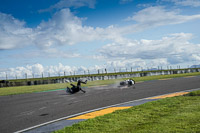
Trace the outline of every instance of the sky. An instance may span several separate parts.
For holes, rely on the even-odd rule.
[[[0,0],[0,79],[11,78],[24,78],[26,74],[29,78],[34,77],[40,77],[42,73],[46,76],[63,75],[90,73],[104,72],[105,68],[110,72],[128,70],[137,70],[155,68],[161,67],[165,69],[170,67],[177,68],[177,66],[186,67],[196,64],[200,64],[200,0],[56,0],[52,1],[48,0]]]

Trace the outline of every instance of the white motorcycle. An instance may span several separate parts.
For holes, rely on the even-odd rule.
[[[135,83],[136,82],[132,79],[128,79],[120,82],[120,87],[129,87],[134,85]]]

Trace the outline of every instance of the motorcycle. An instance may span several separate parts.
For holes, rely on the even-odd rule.
[[[118,87],[129,87],[134,85],[135,83],[136,82],[132,79],[128,79],[120,82],[120,86]]]

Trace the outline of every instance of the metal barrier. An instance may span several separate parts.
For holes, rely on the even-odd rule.
[[[67,77],[62,78],[58,77],[54,79],[49,79],[31,80],[31,81],[27,79],[27,81],[20,81],[22,82],[13,81],[1,80],[0,83],[0,88],[5,87],[22,86],[38,85],[45,84],[66,83],[64,82],[68,81],[71,82],[75,82],[82,78],[86,78],[89,81],[101,80],[118,79],[122,78],[139,77],[149,76],[162,75],[167,75],[176,74],[189,73],[200,72],[200,68],[191,68],[191,69],[173,70],[168,70],[150,71],[139,72],[131,73],[131,72],[124,74],[119,74],[121,73],[111,75],[107,74],[108,75],[101,75],[97,76],[97,75],[94,76],[90,75],[92,76],[71,77],[67,78]]]

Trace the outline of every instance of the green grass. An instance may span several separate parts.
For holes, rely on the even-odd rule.
[[[10,87],[0,88],[0,93],[1,97],[3,95],[10,95],[21,94],[25,93],[40,92],[49,90],[60,89],[65,88],[66,86],[66,84],[46,84],[48,85],[44,85],[28,86],[24,86],[14,87]]]
[[[200,132],[200,91],[196,91],[184,96],[175,97],[162,99],[157,101],[147,103],[124,110],[118,110],[113,113],[80,122],[71,126],[55,132],[53,133],[170,133],[180,132],[189,133],[196,133]],[[192,94],[194,96],[189,96]]]
[[[65,86],[69,86],[69,83],[58,83],[56,84],[48,84],[42,85],[26,86],[12,87],[8,87],[0,88],[0,96],[7,95],[13,95],[27,93],[39,92],[53,90],[59,89],[63,89],[67,87]],[[136,82],[143,81],[153,80],[169,78],[173,78],[189,76],[196,76],[200,75],[200,72],[196,72],[196,73],[176,74],[170,75],[161,75],[155,76],[137,77],[133,78]],[[101,85],[105,85],[119,83],[119,81],[126,79],[124,77],[123,79],[119,79],[105,80],[91,81],[87,83],[89,84],[83,85],[83,87],[96,86]]]
[[[184,96],[200,96],[200,90],[196,90],[198,91],[194,91],[187,94]]]

